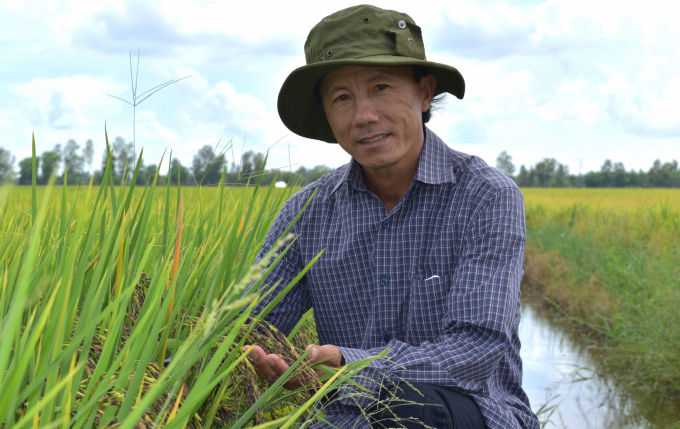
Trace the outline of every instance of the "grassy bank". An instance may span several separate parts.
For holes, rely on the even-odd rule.
[[[680,412],[680,259],[680,190],[548,189],[523,189],[527,210],[526,293],[543,296],[546,305],[554,307],[563,317],[563,321],[573,323],[590,334],[592,343],[597,345],[593,354],[601,364],[600,370],[615,375],[616,382],[658,404],[662,409]]]

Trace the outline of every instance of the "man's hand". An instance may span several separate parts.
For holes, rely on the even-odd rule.
[[[275,354],[266,354],[260,346],[253,346],[245,345],[244,350],[250,350],[248,358],[254,365],[257,375],[262,379],[273,382],[285,373],[289,369],[289,365],[281,358]],[[343,358],[341,352],[336,346],[332,345],[316,346],[318,345],[307,345],[306,350],[313,348],[307,355],[306,358],[312,364],[324,364],[331,367],[338,367],[342,366]],[[295,377],[287,382],[284,387],[292,391],[305,383],[299,377]],[[316,371],[318,376],[325,374],[320,371]]]

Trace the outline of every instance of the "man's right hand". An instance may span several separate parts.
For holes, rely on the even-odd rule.
[[[253,346],[245,345],[244,350],[250,350],[248,358],[255,367],[256,373],[260,378],[268,381],[273,382],[285,373],[290,367],[282,358],[275,354],[266,354],[260,346]],[[315,348],[307,354],[306,358],[313,364],[323,363],[331,367],[340,367],[342,363],[342,355],[340,351],[336,346],[332,345],[316,346],[318,345],[308,345],[306,349]],[[290,390],[293,390],[305,384],[301,377],[296,377],[287,382],[284,387]],[[316,371],[318,376],[324,375],[322,371]]]

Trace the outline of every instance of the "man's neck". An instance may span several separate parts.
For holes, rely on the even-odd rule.
[[[377,196],[384,204],[388,212],[394,208],[409,188],[415,175],[424,143],[424,135],[404,157],[394,164],[380,169],[367,169],[362,167],[364,180],[366,188]]]

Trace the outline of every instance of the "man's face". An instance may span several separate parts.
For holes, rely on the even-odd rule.
[[[422,115],[429,107],[433,97],[436,80],[432,75],[424,76],[419,83],[415,82],[410,67],[347,66],[325,75],[320,88],[323,108],[333,133],[341,147],[366,169],[380,169],[392,166],[400,162],[417,161],[423,142]]]

